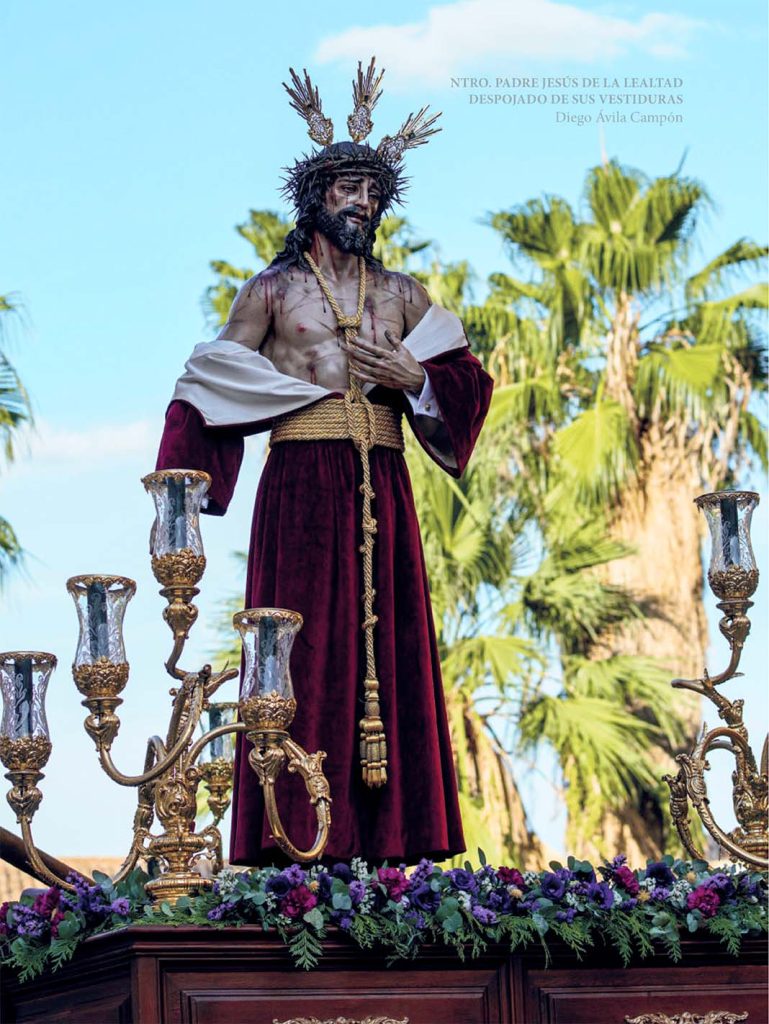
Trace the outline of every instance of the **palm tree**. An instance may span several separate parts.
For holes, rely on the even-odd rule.
[[[551,195],[490,216],[489,224],[501,234],[520,276],[493,274],[488,302],[467,311],[467,321],[494,372],[507,384],[506,412],[520,488],[544,537],[554,525],[605,515],[608,536],[628,553],[596,568],[605,584],[629,592],[647,613],[605,631],[590,658],[636,655],[658,658],[670,675],[700,674],[708,633],[702,602],[701,533],[692,499],[697,492],[738,483],[747,460],[767,466],[766,441],[755,410],[765,391],[766,358],[760,316],[768,301],[764,284],[733,291],[727,287],[738,273],[755,271],[768,249],[742,238],[693,274],[690,268],[695,230],[710,201],[702,184],[677,174],[649,180],[640,172],[611,162],[589,171],[585,186],[585,216],[581,220],[563,199]],[[665,837],[656,805],[651,818],[631,830],[638,842],[650,826],[658,847]],[[697,705],[689,705],[690,734],[698,718]],[[628,829],[613,829],[628,839]]]
[[[11,463],[15,454],[14,443],[20,427],[25,423],[31,423],[32,417],[28,395],[15,369],[3,349],[6,338],[9,317],[20,312],[19,304],[13,295],[0,295],[0,441],[6,461]],[[7,519],[0,516],[0,584],[1,586],[10,569],[21,560],[22,550],[18,537]]]

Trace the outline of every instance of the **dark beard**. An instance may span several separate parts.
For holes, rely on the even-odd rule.
[[[326,208],[321,208],[317,213],[315,219],[315,228],[342,252],[360,256],[370,255],[375,235],[375,230],[370,221],[362,225],[355,225],[348,222],[346,218],[346,214],[353,211],[341,211],[335,215],[330,214]]]

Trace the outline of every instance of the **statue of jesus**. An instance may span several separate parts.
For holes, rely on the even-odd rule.
[[[368,134],[381,80],[372,61],[365,74],[359,65],[349,126],[353,142],[333,143],[333,128],[307,75],[286,88],[320,148],[290,168],[285,191],[296,209],[296,225],[271,265],[244,284],[217,339],[195,347],[168,410],[156,468],[196,468],[212,476],[206,512],[225,513],[241,464],[244,435],[270,429],[270,449],[257,489],[247,572],[245,607],[282,607],[301,612],[305,623],[293,647],[291,670],[299,708],[291,733],[306,750],[324,749],[333,803],[327,858],[414,862],[424,856],[444,858],[464,851],[456,782],[423,552],[403,448],[403,415],[424,449],[446,472],[459,477],[470,456],[491,400],[492,380],[470,352],[460,318],[433,303],[415,278],[388,270],[372,255],[377,226],[404,189],[402,154],[437,131],[423,109],[375,148],[361,142]],[[280,859],[265,816],[262,794],[240,735],[235,765],[230,859],[233,864],[266,864]],[[284,826],[298,847],[311,846],[316,823],[297,780],[281,776],[276,788]]]

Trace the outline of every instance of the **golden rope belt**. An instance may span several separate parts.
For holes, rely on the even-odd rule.
[[[362,471],[362,521],[363,543],[359,549],[363,557],[362,571],[364,616],[362,626],[365,638],[366,670],[364,682],[364,715],[360,722],[360,758],[364,783],[371,787],[383,786],[387,780],[387,748],[379,701],[379,684],[376,673],[374,634],[377,617],[374,613],[373,559],[374,539],[377,529],[376,519],[372,516],[372,502],[376,498],[371,483],[369,451],[377,443],[387,443],[381,440],[389,429],[385,424],[387,413],[382,413],[363,395],[359,382],[348,374],[348,388],[341,402],[346,422],[344,437],[351,439],[359,453]],[[356,314],[349,316],[344,314],[321,271],[309,253],[303,255],[336,317],[338,328],[343,329],[346,343],[355,342],[362,320],[366,289],[366,267],[364,257],[359,257],[359,285]],[[340,408],[327,401],[318,404],[324,411],[322,415],[339,415],[329,410]],[[292,428],[278,424],[278,431]],[[402,437],[400,433],[399,444],[391,447],[402,447]]]
[[[286,441],[344,439],[365,440],[369,422],[366,410],[357,404],[352,407],[352,432],[350,426],[350,411],[344,398],[327,398],[314,405],[288,414],[275,421],[269,439],[270,445]],[[401,424],[401,413],[387,406],[373,405],[374,421],[374,431],[373,444],[403,451],[405,446]]]

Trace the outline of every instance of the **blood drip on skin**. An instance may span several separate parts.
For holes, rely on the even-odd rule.
[[[308,367],[310,375],[310,384],[317,384],[317,376],[315,366],[314,364],[310,364],[310,366]]]
[[[374,309],[374,303],[370,300],[366,300],[366,306],[368,310],[370,319],[370,325],[372,333],[373,344],[377,345],[376,319]]]

